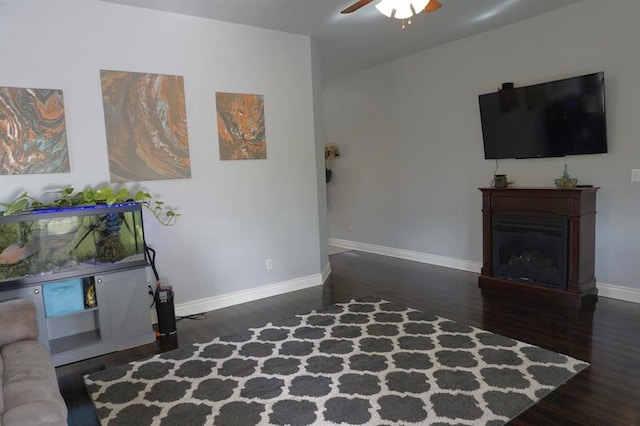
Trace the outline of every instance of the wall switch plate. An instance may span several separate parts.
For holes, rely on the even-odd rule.
[[[640,169],[632,169],[631,177],[631,181],[634,182],[640,182]]]

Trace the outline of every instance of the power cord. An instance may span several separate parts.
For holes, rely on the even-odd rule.
[[[148,294],[152,296],[153,300],[150,306],[152,309],[155,304],[156,300],[155,295],[153,289],[149,284],[148,286],[148,290],[149,288]]]
[[[155,250],[145,244],[144,247],[145,255],[148,260],[151,267],[155,276],[157,285],[160,283],[159,275],[155,266],[156,252]],[[150,306],[151,309],[155,305],[156,301],[154,290],[149,284],[148,289],[149,289],[148,293],[152,296],[153,300]]]
[[[195,320],[199,320],[198,321],[207,319],[207,315],[204,313],[199,313],[201,314],[185,315],[187,316],[176,317],[176,320],[179,321],[183,319]]]
[[[145,251],[145,255],[147,258],[153,271],[157,283],[161,282],[160,281],[159,275],[158,273],[155,265],[156,251],[150,247],[145,244],[144,249]]]

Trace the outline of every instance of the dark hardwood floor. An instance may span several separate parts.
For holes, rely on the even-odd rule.
[[[206,342],[218,336],[236,333],[245,329],[331,304],[365,296],[375,296],[566,354],[591,363],[589,367],[511,422],[515,425],[640,425],[640,305],[601,297],[595,306],[567,307],[552,301],[514,293],[505,294],[481,293],[477,285],[477,274],[355,251],[330,256],[332,275],[325,285],[206,313],[206,319],[198,320],[183,319],[179,321],[177,335],[161,338],[155,343],[56,368],[61,390],[69,408],[69,424],[84,426],[98,424],[92,404],[83,385],[82,375],[151,356],[157,353],[198,342]]]

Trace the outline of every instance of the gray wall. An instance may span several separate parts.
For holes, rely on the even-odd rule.
[[[327,264],[325,234],[320,240],[318,168],[314,106],[311,44],[308,37],[96,1],[76,0],[1,0],[0,5],[0,86],[62,89],[64,96],[71,174],[0,176],[0,202],[9,200],[26,190],[39,197],[45,190],[73,186],[79,189],[108,182],[109,177],[99,69],[105,69],[180,75],[184,77],[192,178],[134,183],[128,186],[146,189],[183,215],[175,226],[166,228],[145,214],[146,240],[158,251],[157,264],[162,280],[174,286],[179,305],[236,293],[236,299],[223,299],[222,305],[304,285],[321,284],[322,266]],[[264,94],[267,147],[267,160],[219,161],[215,98],[215,91]],[[276,285],[276,290],[252,294],[253,289]],[[265,259],[273,259],[273,270],[266,271]],[[216,307],[205,303],[192,309]]]
[[[324,93],[325,141],[340,146],[342,157],[334,163],[334,181],[328,185],[329,237],[354,245],[358,244],[466,263],[472,269],[482,262],[481,229],[481,195],[477,188],[488,185],[496,167],[495,161],[484,159],[477,95],[498,90],[502,82],[511,81],[520,86],[600,71],[605,71],[609,146],[609,154],[548,159],[500,160],[499,170],[520,186],[553,186],[553,179],[561,175],[565,163],[580,183],[599,186],[597,209],[596,275],[604,294],[640,301],[640,281],[636,262],[640,251],[640,183],[630,182],[631,168],[640,168],[640,145],[637,132],[640,58],[638,51],[640,3],[586,0],[557,11],[325,82]]]

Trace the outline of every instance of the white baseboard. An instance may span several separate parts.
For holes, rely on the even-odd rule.
[[[329,245],[338,247],[394,257],[409,260],[471,272],[480,273],[482,265],[481,263],[452,258],[405,250],[333,238],[329,238]],[[620,286],[597,282],[598,296],[636,303],[640,303],[640,289]]]
[[[240,291],[184,303],[175,306],[175,313],[177,317],[192,315],[228,307],[256,300],[286,293],[316,286],[322,285],[324,281],[324,275],[325,271],[323,270],[322,274],[316,274],[308,276]]]
[[[435,255],[406,250],[387,247],[339,239],[329,238],[329,245],[372,253],[424,263],[477,273],[480,273],[482,265],[481,263]]]
[[[631,288],[598,282],[597,284],[598,292],[598,297],[605,297],[620,300],[636,303],[640,303],[640,289]]]
[[[330,262],[327,262],[327,263],[323,269],[322,272],[322,280],[324,284],[327,280],[331,272],[331,267]]]

